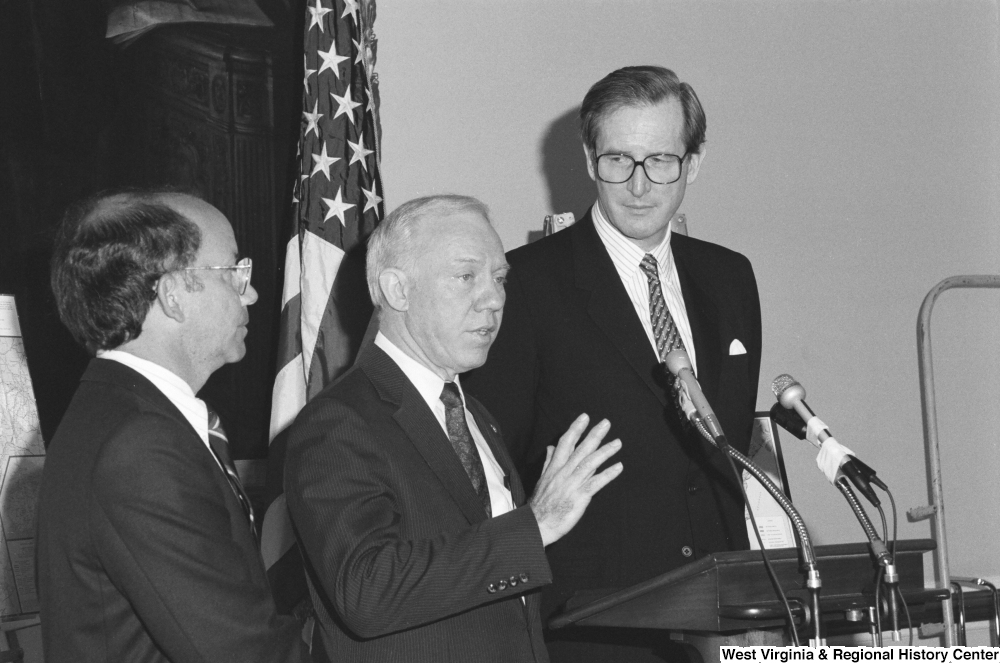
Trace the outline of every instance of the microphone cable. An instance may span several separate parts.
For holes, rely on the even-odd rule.
[[[765,568],[773,587],[784,609],[788,623],[788,630],[794,647],[800,647],[800,641],[794,616],[788,599],[780,583],[769,559],[747,495],[742,476],[731,455],[724,450],[719,449],[726,459],[735,477],[740,490],[747,513],[751,521],[751,525],[758,543]],[[714,440],[705,428],[700,419],[696,418],[691,420],[696,429],[709,443],[718,448]]]
[[[887,600],[891,602],[898,598],[906,618],[909,646],[913,646],[914,640],[914,632],[911,614],[898,582],[890,584],[885,582],[885,567],[880,566],[876,575],[875,583],[874,614],[878,645],[882,645],[881,609],[882,605],[880,588],[884,586],[889,593]],[[893,534],[891,540],[887,538],[887,522],[883,509],[878,507],[882,526],[883,534],[887,539],[891,558],[895,561],[896,547],[898,539],[898,515],[894,498],[890,490],[879,486],[889,497],[892,512]],[[898,632],[898,626],[893,624],[893,632]]]
[[[874,597],[874,611],[876,642],[876,647],[883,647],[882,636],[881,613],[881,607],[880,588],[882,588],[885,571],[885,567],[880,565],[876,573]]]
[[[811,646],[819,647],[823,644],[821,622],[820,595],[822,580],[810,535],[801,516],[787,497],[762,470],[743,454],[729,444],[710,405],[705,398],[693,372],[689,357],[682,348],[669,351],[663,363],[666,369],[677,379],[681,396],[680,404],[688,418],[703,437],[725,455],[742,494],[746,510],[750,512],[750,506],[736,462],[744,467],[785,511],[797,531],[803,563],[807,569],[806,586],[809,592],[809,605],[805,606],[803,623],[808,623],[810,616],[815,632],[815,639],[810,641]],[[754,517],[750,523],[760,543],[762,558],[785,609],[793,641],[798,646],[798,639],[793,616],[787,599],[766,555],[765,548]]]
[[[890,490],[886,487],[878,486],[885,492],[889,498],[891,506],[893,529],[893,533],[890,545],[890,552],[894,560],[896,552],[896,545],[898,538],[898,520],[897,509],[894,497]],[[906,618],[908,631],[909,646],[913,646],[914,640],[914,631],[910,612],[907,604],[904,598],[898,582],[895,587],[895,591],[901,604]],[[883,519],[883,527],[885,527],[885,518],[881,508],[878,509]]]

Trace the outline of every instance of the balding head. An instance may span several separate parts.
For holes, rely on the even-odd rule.
[[[51,283],[61,319],[76,339],[92,353],[102,349],[112,349],[138,337],[151,304],[156,298],[156,283],[163,274],[186,267],[193,261],[201,242],[201,233],[197,225],[183,215],[170,201],[186,200],[197,201],[194,197],[167,190],[130,190],[100,193],[69,207],[57,234],[51,266]]]

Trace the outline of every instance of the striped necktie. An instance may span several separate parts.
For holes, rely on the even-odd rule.
[[[250,499],[241,482],[230,454],[228,440],[217,413],[209,407],[208,412],[208,432],[209,446],[225,473],[230,485],[242,507],[247,519],[255,541],[258,541],[258,536],[253,508]]]
[[[685,349],[682,339],[665,301],[662,290],[656,258],[650,254],[645,254],[640,263],[640,267],[645,273],[648,282],[650,319],[660,361],[665,361],[667,354],[676,349]],[[678,404],[679,379],[671,380],[674,403],[678,408],[682,421],[686,420]]]
[[[455,452],[458,456],[488,516],[492,518],[492,511],[491,502],[483,465],[479,452],[471,435],[466,419],[464,405],[457,385],[453,382],[445,382],[440,398],[445,406],[445,417],[448,436]]]

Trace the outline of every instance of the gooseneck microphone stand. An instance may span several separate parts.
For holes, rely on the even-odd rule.
[[[850,486],[846,477],[840,475],[835,482],[837,487],[844,496],[862,527],[869,541],[870,547],[878,562],[884,566],[892,565],[892,558],[885,544],[879,536],[857,497]]]
[[[695,427],[706,440],[728,456],[738,482],[742,485],[742,479],[732,462],[734,461],[746,469],[762,485],[788,516],[799,538],[803,562],[807,570],[807,579],[806,583],[810,596],[812,618],[814,629],[814,637],[810,641],[811,646],[818,647],[822,644],[821,613],[819,599],[822,583],[812,542],[803,519],[787,497],[771,480],[766,473],[754,464],[752,460],[728,444],[724,434],[712,436],[705,427],[701,419],[695,415],[690,418]],[[766,554],[761,544],[761,555]],[[789,628],[796,628],[792,622]]]
[[[866,512],[849,484],[847,477],[840,475],[834,483],[844,496],[862,527],[869,541],[870,548],[878,563],[883,567],[884,575],[882,579],[888,592],[887,601],[892,628],[893,640],[899,640],[899,618],[896,594],[899,578],[892,556],[887,547],[877,533]],[[881,608],[878,598],[878,580],[876,580],[875,607],[875,614],[878,624],[876,630],[876,646],[882,646],[882,631],[878,617]]]
[[[852,469],[855,473],[852,478],[869,489],[861,491],[878,508],[881,504],[866,482],[870,481],[887,491],[885,483],[878,481],[873,470],[852,455],[849,463],[841,464],[841,470],[833,483],[843,495],[860,523],[868,539],[870,547],[878,563],[883,567],[876,581],[875,603],[873,625],[875,629],[873,637],[876,646],[882,645],[879,593],[879,587],[884,582],[888,592],[888,608],[892,626],[893,640],[899,640],[899,618],[896,598],[899,578],[892,557],[885,544],[879,536],[851,486],[845,472]],[[784,374],[777,377],[771,387],[779,401],[771,409],[771,416],[780,426],[797,438],[804,440],[808,438],[807,425],[798,410],[787,407],[782,399],[786,397],[786,390],[793,395],[792,401],[798,401],[799,407],[811,413],[804,401],[805,389],[789,375]],[[819,447],[819,441],[809,440]]]

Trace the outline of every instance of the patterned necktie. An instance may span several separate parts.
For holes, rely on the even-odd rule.
[[[238,499],[248,520],[255,542],[258,541],[254,511],[250,499],[241,482],[230,454],[228,440],[217,413],[209,407],[208,412],[208,436],[210,448],[222,467],[232,488]]]
[[[671,351],[677,349],[685,349],[682,339],[665,301],[662,291],[657,262],[654,256],[647,254],[641,260],[640,267],[646,274],[649,290],[649,302],[650,318],[660,360],[665,361],[667,354]],[[679,389],[679,379],[672,380],[673,401],[679,408],[677,396]],[[681,414],[682,421],[687,419]]]
[[[490,497],[483,466],[479,452],[473,440],[465,416],[465,409],[457,385],[453,382],[445,382],[440,398],[445,406],[445,417],[448,436],[457,455],[483,505],[488,517],[492,517],[492,511]]]

